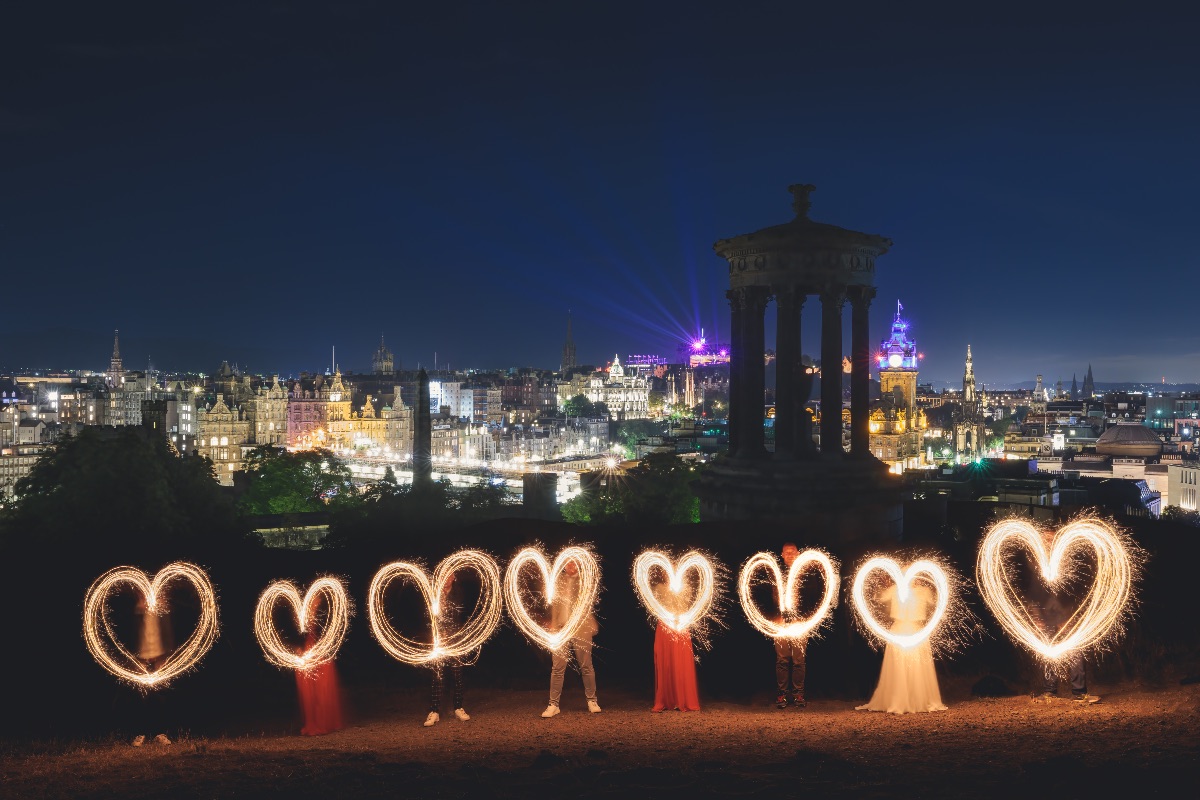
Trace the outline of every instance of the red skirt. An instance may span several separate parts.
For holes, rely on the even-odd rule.
[[[296,670],[296,677],[299,701],[303,714],[304,721],[301,734],[307,736],[322,735],[342,729],[343,725],[340,690],[336,670],[332,661],[305,672]]]
[[[655,671],[655,703],[652,711],[676,710],[685,711],[699,711],[700,707],[693,649],[690,634],[675,632],[660,622],[656,630],[654,649]]]

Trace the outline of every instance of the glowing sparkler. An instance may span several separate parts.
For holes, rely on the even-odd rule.
[[[590,615],[599,591],[600,571],[597,560],[591,550],[583,546],[569,546],[560,551],[551,568],[541,550],[526,547],[516,555],[507,567],[504,586],[505,600],[510,616],[521,631],[538,644],[552,652],[557,651],[571,640]],[[543,582],[542,598],[545,606],[549,607],[554,600],[558,580],[569,562],[574,562],[578,569],[578,591],[566,621],[557,631],[551,631],[533,619],[526,606],[521,578],[521,569],[531,564],[537,567]]]
[[[88,590],[84,604],[84,639],[88,650],[102,667],[117,677],[149,689],[161,686],[194,666],[210,648],[218,635],[217,607],[214,587],[206,573],[200,567],[184,562],[175,562],[162,568],[152,579],[141,570],[133,567],[117,567],[101,575]],[[130,585],[144,596],[147,613],[160,616],[168,612],[164,588],[174,580],[185,580],[193,586],[199,599],[199,618],[193,633],[155,669],[151,669],[119,641],[109,619],[108,602],[113,591],[123,585]]]
[[[645,551],[636,558],[633,567],[634,585],[639,597],[650,613],[674,631],[683,633],[702,621],[712,607],[715,594],[715,567],[708,557],[696,551],[688,551],[674,565],[665,553],[654,551]],[[666,589],[681,603],[683,594],[690,590],[685,586],[684,575],[690,570],[697,574],[697,583],[691,604],[685,611],[675,612],[667,608],[655,593],[651,580],[651,573],[657,567],[666,575]]]
[[[993,525],[982,542],[976,565],[977,582],[983,598],[1006,632],[1016,641],[1047,661],[1059,661],[1071,652],[1095,646],[1120,629],[1120,623],[1132,596],[1133,582],[1140,568],[1140,551],[1112,527],[1099,519],[1083,518],[1072,522],[1059,529],[1052,537],[1023,520],[1011,519]],[[1051,591],[1065,587],[1078,572],[1080,555],[1089,550],[1096,556],[1093,583],[1085,598],[1063,626],[1053,636],[1044,633],[1022,599],[1021,592],[1009,578],[1010,556],[1007,550],[1016,545],[1023,546],[1033,555],[1042,580]]]
[[[322,577],[314,581],[303,598],[292,582],[280,581],[270,584],[260,597],[255,612],[255,635],[268,661],[278,666],[303,671],[307,671],[334,659],[346,635],[349,626],[350,606],[344,584],[336,578]],[[290,605],[299,631],[306,634],[316,621],[318,599],[323,599],[327,609],[324,628],[311,647],[297,655],[282,641],[273,618],[273,612],[277,601],[284,600]]]
[[[942,566],[930,559],[919,559],[912,562],[903,570],[893,558],[879,556],[868,559],[858,570],[853,584],[852,593],[854,605],[861,621],[871,635],[903,649],[913,648],[930,639],[940,627],[951,601],[952,594],[949,576]],[[933,587],[936,597],[934,608],[923,626],[912,632],[901,632],[888,629],[878,621],[866,595],[866,587],[875,571],[885,572],[895,584],[899,603],[902,607],[907,604],[914,589],[914,582],[922,578]]]
[[[786,584],[776,556],[772,553],[760,552],[751,557],[742,568],[739,580],[739,593],[743,610],[751,625],[770,638],[804,639],[813,633],[828,617],[838,590],[839,578],[836,564],[827,553],[816,549],[809,549],[798,554],[788,570]],[[819,606],[806,618],[799,617],[799,591],[804,571],[814,566],[819,569],[825,584],[825,591]],[[759,609],[752,596],[752,589],[755,573],[764,569],[771,573],[778,602],[781,621],[769,619]]]
[[[420,565],[406,562],[394,562],[381,568],[374,577],[369,589],[368,618],[372,632],[387,653],[401,662],[416,665],[428,664],[450,658],[463,658],[481,647],[497,628],[501,617],[501,582],[499,566],[491,556],[476,550],[462,550],[451,555],[438,564],[431,579]],[[432,642],[421,642],[400,634],[391,624],[384,611],[384,595],[389,585],[396,579],[408,579],[418,587],[425,601],[431,622]],[[480,593],[475,607],[458,628],[444,635],[442,629],[447,609],[442,607],[441,598],[452,575],[463,568],[475,571],[480,576]]]

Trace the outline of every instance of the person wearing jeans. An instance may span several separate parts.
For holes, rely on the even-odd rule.
[[[549,699],[549,704],[541,714],[542,718],[550,718],[560,714],[560,704],[567,665],[572,652],[580,671],[589,713],[601,713],[601,708],[598,703],[595,672],[592,661],[593,636],[598,632],[598,626],[593,614],[589,613],[574,636],[558,650],[553,652]],[[559,630],[566,623],[579,590],[579,576],[578,565],[573,561],[568,561],[555,588],[555,598],[551,604],[551,630]]]
[[[782,709],[791,704],[801,709],[806,706],[805,691],[806,663],[806,639],[797,639],[775,638],[777,692],[776,707]],[[795,542],[786,542],[781,549],[781,555],[785,568],[789,569],[800,553]],[[795,622],[794,613],[780,614],[778,621],[782,623]]]

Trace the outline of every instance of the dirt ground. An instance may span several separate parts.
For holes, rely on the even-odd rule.
[[[1176,682],[1150,689],[1130,685],[1092,686],[1104,700],[1086,708],[1065,699],[1043,705],[1024,695],[990,699],[972,697],[968,683],[943,685],[946,712],[903,716],[855,711],[851,702],[817,699],[805,709],[776,710],[766,695],[744,703],[706,702],[701,713],[650,713],[647,697],[601,691],[603,714],[587,714],[580,689],[568,682],[561,716],[543,721],[544,693],[529,691],[468,695],[469,723],[448,719],[425,729],[423,698],[412,692],[350,697],[354,717],[344,731],[311,739],[292,734],[290,720],[272,720],[267,731],[217,738],[183,738],[170,746],[131,747],[124,741],[56,742],[5,742],[0,761],[0,795],[13,798],[288,797],[662,797],[850,796],[1041,797],[1155,796],[1173,786],[1193,786],[1200,772],[1200,685]]]

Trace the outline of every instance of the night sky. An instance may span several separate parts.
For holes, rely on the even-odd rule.
[[[402,363],[459,367],[557,366],[569,309],[581,363],[603,363],[615,353],[670,353],[693,331],[727,338],[727,266],[712,253],[712,242],[790,219],[789,183],[814,183],[812,218],[893,238],[894,248],[880,260],[871,339],[882,339],[899,298],[923,353],[922,380],[959,381],[968,342],[984,384],[1080,378],[1092,363],[1097,381],[1200,381],[1200,334],[1196,333],[1200,85],[1196,13],[1167,5],[962,4],[915,11],[911,4],[816,4],[662,3],[227,3],[110,2],[9,4],[0,20],[0,260],[7,280],[0,368],[105,368],[116,327],[127,367],[212,371],[222,359],[264,373],[326,369],[334,345],[341,368],[366,371],[381,332]],[[817,327],[809,323],[805,351],[816,351]]]

